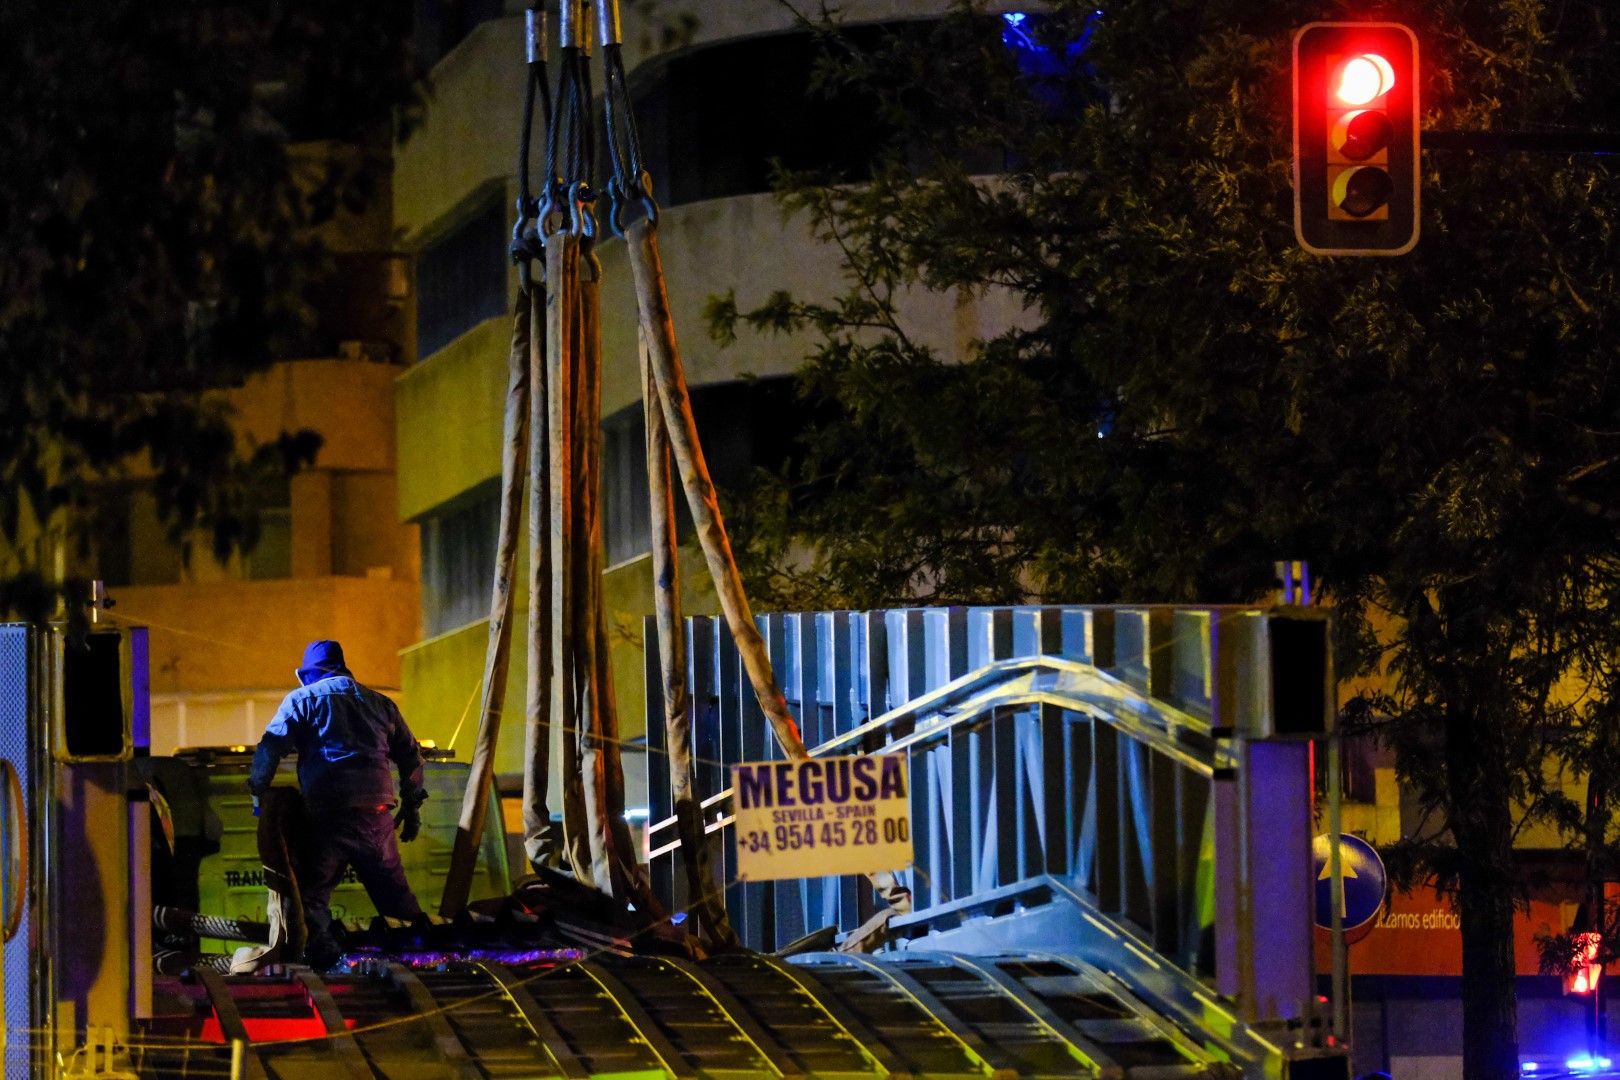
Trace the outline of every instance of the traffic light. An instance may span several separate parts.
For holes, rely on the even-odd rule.
[[[1419,233],[1419,154],[1418,45],[1410,28],[1394,23],[1318,23],[1303,26],[1294,37],[1293,78],[1295,233],[1303,249],[1318,255],[1399,255],[1412,250]]]

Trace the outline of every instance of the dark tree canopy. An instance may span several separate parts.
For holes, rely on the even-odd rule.
[[[313,229],[340,211],[360,209],[386,177],[394,114],[418,92],[406,46],[410,12],[402,0],[290,0],[19,2],[0,5],[0,311],[0,540],[12,553],[10,602],[23,603],[40,577],[27,550],[28,521],[85,501],[89,484],[138,454],[149,459],[160,506],[176,535],[192,527],[214,527],[220,551],[251,538],[253,478],[307,460],[314,450],[307,437],[264,449],[255,461],[239,461],[227,418],[200,403],[201,390],[231,386],[265,365],[312,316],[306,290],[324,263]],[[352,144],[353,152],[339,155],[297,153],[293,144],[312,139]]]
[[[1346,717],[1396,747],[1400,774],[1432,818],[1391,855],[1409,881],[1425,876],[1455,896],[1463,920],[1468,1077],[1515,1077],[1512,912],[1521,887],[1511,845],[1522,819],[1554,824],[1582,846],[1616,839],[1610,801],[1575,803],[1544,779],[1555,756],[1581,779],[1620,761],[1620,723],[1611,704],[1620,576],[1619,190],[1612,157],[1425,151],[1421,242],[1402,259],[1314,258],[1292,236],[1290,45],[1294,29],[1315,19],[1387,18],[1413,26],[1422,45],[1424,127],[1432,130],[1567,131],[1612,124],[1620,109],[1612,13],[1599,3],[1451,0],[1349,9],[1330,3],[1058,3],[1018,27],[963,7],[921,49],[896,36],[890,49],[861,50],[826,23],[828,87],[877,95],[900,136],[865,186],[823,186],[815,176],[783,176],[782,198],[845,252],[850,291],[832,302],[779,294],[752,308],[717,298],[710,313],[722,341],[740,328],[817,332],[799,384],[820,411],[794,462],[738,499],[732,512],[743,558],[763,602],[788,607],[879,606],[919,597],[935,602],[1252,600],[1269,589],[1273,559],[1307,558],[1339,613],[1345,671],[1379,676]],[[1025,307],[1026,323],[985,340],[967,363],[943,358],[907,335],[896,297],[913,284],[939,290],[1006,290]],[[995,176],[961,166],[989,154],[1004,163]]]

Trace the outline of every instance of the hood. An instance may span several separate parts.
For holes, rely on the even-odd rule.
[[[306,647],[301,664],[296,671],[300,684],[305,685],[334,676],[353,677],[346,665],[341,645],[334,640],[316,640]]]

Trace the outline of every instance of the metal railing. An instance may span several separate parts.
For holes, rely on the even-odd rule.
[[[1213,774],[1234,764],[1215,734],[1230,730],[1244,705],[1241,693],[1222,694],[1218,654],[1234,620],[1258,617],[1254,608],[1045,608],[921,609],[761,616],[759,620],[786,696],[814,753],[903,752],[911,760],[916,867],[907,873],[917,911],[953,904],[1040,874],[1074,881],[1106,912],[1125,919],[1161,952],[1193,971],[1213,970],[1208,928],[1212,916]],[[697,758],[710,831],[722,831],[729,818],[728,765],[779,757],[722,622],[701,616],[686,624]],[[727,899],[745,943],[769,950],[825,925],[851,931],[871,915],[877,902],[857,879],[830,878],[734,885]],[[660,727],[649,728],[650,854],[655,887],[671,904],[684,905]],[[728,830],[720,869],[730,881],[736,858]],[[648,716],[660,716],[659,681],[649,675]],[[656,672],[656,651],[649,648],[649,673]]]

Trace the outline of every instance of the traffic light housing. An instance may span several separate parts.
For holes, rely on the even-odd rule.
[[[1418,44],[1410,28],[1394,23],[1317,22],[1301,28],[1295,35],[1293,52],[1294,216],[1296,235],[1303,249],[1318,255],[1400,255],[1414,248],[1419,234],[1419,149]]]

